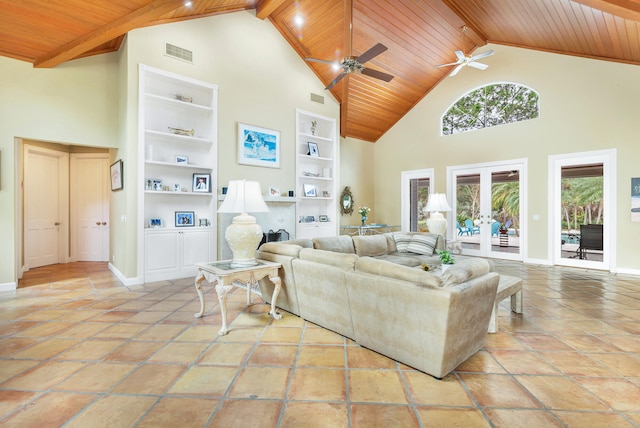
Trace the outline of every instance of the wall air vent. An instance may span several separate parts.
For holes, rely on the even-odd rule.
[[[165,55],[176,58],[186,62],[193,63],[193,52],[189,50],[173,45],[169,43],[165,43]]]
[[[324,97],[320,95],[312,93],[311,94],[311,98],[310,96],[311,101],[316,102],[322,104],[324,104]]]

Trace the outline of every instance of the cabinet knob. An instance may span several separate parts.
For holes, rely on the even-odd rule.
[[[101,224],[103,225],[103,226],[107,224],[108,223],[103,221]]]

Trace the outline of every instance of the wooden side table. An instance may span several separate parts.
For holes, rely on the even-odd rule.
[[[201,263],[196,264],[198,271],[195,281],[195,287],[200,300],[200,311],[193,316],[197,318],[203,317],[205,309],[204,295],[202,289],[202,280],[215,285],[221,310],[222,320],[222,326],[218,333],[220,335],[226,335],[228,331],[226,319],[227,307],[226,294],[235,287],[245,288],[247,292],[247,306],[251,305],[251,292],[262,296],[258,286],[258,281],[267,276],[275,285],[271,302],[271,308],[269,312],[275,319],[281,319],[282,315],[276,311],[276,302],[281,286],[281,281],[278,275],[278,270],[282,264],[261,260],[257,260],[258,265],[246,267],[236,268],[230,266],[231,260]]]

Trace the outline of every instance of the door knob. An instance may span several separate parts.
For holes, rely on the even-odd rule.
[[[108,223],[103,221],[103,222],[100,224],[105,225]]]
[[[56,226],[58,226],[62,223],[58,222],[55,222],[54,225]]]
[[[102,224],[98,221],[97,223],[96,221],[96,225],[100,226],[98,225]]]

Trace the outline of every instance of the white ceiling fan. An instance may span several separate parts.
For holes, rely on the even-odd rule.
[[[488,68],[488,65],[483,63],[477,62],[477,60],[493,55],[495,51],[491,50],[479,54],[470,56],[466,56],[462,51],[456,50],[455,54],[457,58],[457,61],[452,63],[442,64],[434,66],[434,68],[439,68],[449,66],[456,66],[449,76],[455,76],[464,66],[468,66],[482,70]]]

